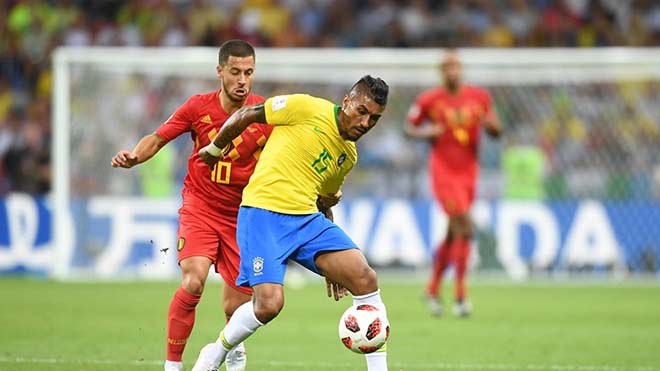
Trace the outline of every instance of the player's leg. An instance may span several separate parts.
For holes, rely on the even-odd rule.
[[[240,254],[238,245],[236,241],[236,217],[223,217],[218,220],[218,230],[221,240],[215,267],[216,271],[221,275],[224,281],[223,285],[222,296],[223,309],[225,314],[226,322],[230,321],[231,317],[238,307],[252,299],[252,289],[245,287],[240,287],[235,284],[238,274],[240,263]],[[225,364],[227,371],[245,371],[247,363],[247,356],[244,343],[238,343],[227,355]]]
[[[347,249],[341,250],[323,251],[317,254],[315,261],[316,266],[320,274],[339,284],[347,289],[355,296],[363,296],[374,292],[378,290],[377,274],[369,265],[365,257],[359,249]]]
[[[347,236],[343,230],[319,213],[311,222],[306,225],[304,230],[299,231],[298,235],[304,243],[301,248],[291,255],[291,258],[315,273],[320,274],[348,289],[353,294],[353,303],[357,305],[362,304],[370,304],[380,309],[386,314],[386,308],[381,298],[377,280],[377,274],[369,265],[365,257],[352,240]],[[366,355],[367,367],[369,371],[382,371],[387,370],[387,360],[386,345],[376,352]]]
[[[168,312],[167,341],[167,355],[165,367],[166,370],[178,370],[182,369],[182,356],[186,344],[194,325],[196,307],[201,298],[212,261],[208,258],[203,256],[192,256],[182,260],[180,263],[182,275],[181,285],[175,293],[171,301]]]
[[[242,343],[262,326],[269,322],[277,316],[283,307],[284,303],[284,293],[282,284],[266,283],[253,286],[253,301],[249,301],[238,307],[221,332],[216,342],[209,344],[203,348],[192,371],[203,371],[214,370],[224,363],[229,353],[237,346]]]
[[[440,292],[442,285],[443,274],[450,262],[450,254],[449,250],[452,242],[450,228],[448,228],[447,235],[443,242],[437,246],[436,250],[433,256],[433,263],[431,275],[428,282],[426,290],[426,295],[429,297],[436,297],[440,296]]]
[[[251,285],[253,289],[253,300],[240,305],[234,312],[219,336],[216,342],[208,345],[203,349],[192,371],[214,369],[223,363],[229,351],[253,334],[257,329],[277,316],[284,304],[284,293],[282,284],[286,270],[286,260],[288,245],[284,237],[292,235],[284,226],[291,223],[283,222],[279,219],[290,217],[260,209],[240,207],[237,234],[237,242],[241,248],[240,273],[236,282],[237,286]]]
[[[317,255],[315,262],[319,272],[329,279],[345,287],[353,294],[353,305],[368,304],[373,305],[381,310],[387,315],[386,307],[382,300],[377,280],[377,274],[368,264],[365,257],[359,249],[350,249],[346,250],[326,252]],[[386,345],[376,352],[365,355],[368,371],[385,371],[388,369],[387,364],[387,350]]]
[[[454,307],[454,314],[465,317],[471,313],[471,305],[467,298],[467,268],[470,251],[470,245],[473,233],[472,221],[470,215],[470,211],[474,197],[475,186],[474,182],[459,184],[455,192],[456,198],[456,213],[452,214],[452,222],[450,223],[454,239],[452,243],[452,259],[454,263],[456,272],[456,301]]]
[[[237,346],[242,343],[249,337],[256,332],[259,327],[263,326],[277,316],[283,307],[284,303],[284,294],[282,284],[266,283],[262,283],[253,287],[253,301],[249,301],[238,307],[221,332],[216,342],[208,345],[203,349],[192,371],[206,371],[215,369],[224,363],[229,353]]]
[[[177,249],[178,257],[182,275],[181,286],[175,293],[170,305],[168,313],[167,340],[167,355],[166,368],[175,370],[182,368],[182,357],[186,344],[194,325],[196,307],[203,292],[210,267],[217,256],[218,236],[205,218],[196,211],[199,207],[194,198],[184,196],[183,206],[179,211],[179,239]]]
[[[450,248],[452,240],[451,229],[448,225],[447,231],[447,235],[445,239],[437,248],[433,257],[433,263],[431,272],[424,296],[431,314],[435,316],[441,316],[443,311],[441,297],[442,280],[445,272],[451,261],[451,252]]]
[[[252,291],[248,294],[237,289],[236,289],[235,285],[228,284],[227,281],[223,285],[223,292],[222,297],[224,313],[226,318],[226,322],[229,322],[235,311],[243,304],[250,301],[252,297]],[[231,349],[226,358],[226,367],[227,371],[242,371],[246,369],[247,361],[247,355],[245,345],[241,342]]]
[[[446,270],[452,261],[452,243],[454,240],[452,230],[452,217],[457,211],[457,190],[455,185],[451,183],[443,182],[434,177],[432,184],[434,193],[437,199],[444,211],[449,217],[447,228],[446,238],[437,249],[433,257],[433,264],[431,274],[426,288],[425,299],[431,315],[438,316],[442,315],[441,292],[443,276]]]
[[[467,299],[467,290],[466,286],[468,261],[470,253],[470,243],[472,236],[472,224],[468,212],[454,217],[453,225],[455,238],[452,244],[452,259],[454,263],[456,279],[455,286],[455,292],[456,302],[454,308],[455,314],[461,316],[468,316],[471,311],[470,304]]]

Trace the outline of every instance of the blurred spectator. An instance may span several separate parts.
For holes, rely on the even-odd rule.
[[[515,46],[530,46],[532,33],[536,20],[537,22],[538,15],[529,6],[527,0],[512,0],[511,9],[504,14],[506,25],[513,35],[515,39]]]
[[[56,46],[217,46],[229,38],[243,38],[260,47],[445,47],[545,47],[660,46],[660,2],[651,0],[359,0],[139,0],[117,1],[47,0],[8,0],[0,3],[0,107],[0,195],[10,191],[45,193],[49,191],[50,101],[52,85],[49,57]],[[532,127],[532,142],[538,143],[548,162],[547,182],[557,191],[547,197],[572,197],[584,193],[594,195],[617,193],[617,197],[660,197],[660,169],[652,174],[650,167],[660,162],[660,150],[656,144],[660,139],[660,88],[657,81],[649,81],[646,86],[625,87],[583,83],[573,93],[541,84],[535,87],[492,87],[493,94],[510,123]],[[82,107],[115,114],[135,131],[129,135],[141,135],[169,109],[167,99],[157,94],[162,89],[186,89],[176,78],[165,86],[136,75],[128,81],[117,81],[116,91],[122,91],[128,100],[122,105],[97,107],[93,100],[107,98],[101,92],[82,103]],[[363,175],[355,175],[366,180],[357,192],[373,190],[372,179],[397,179],[376,192],[380,195],[420,195],[413,177],[391,176],[404,170],[417,175],[416,151],[390,159],[383,147],[365,141]],[[373,136],[390,148],[405,146],[398,132],[390,130]],[[500,169],[498,151],[483,151],[485,168]],[[102,180],[81,180],[75,186],[91,190],[103,184]],[[100,166],[105,160],[90,147],[85,154],[95,159],[90,166]],[[117,140],[118,132],[110,127],[98,128],[108,140]],[[547,103],[529,100],[547,94],[555,97]],[[404,92],[396,99],[405,102],[409,95]],[[324,91],[315,93],[331,96],[336,92]]]
[[[524,200],[542,200],[545,196],[544,186],[545,166],[545,157],[543,152],[534,142],[534,136],[529,129],[515,131],[509,137],[507,145],[502,154],[502,170],[505,182],[504,197],[511,199]]]
[[[6,124],[12,142],[4,155],[3,168],[8,180],[7,185],[8,191],[24,192],[36,194],[46,194],[50,188],[50,143],[50,139],[44,129],[43,114],[38,105],[31,108],[30,117],[26,117],[25,111],[17,109],[12,111]]]
[[[515,37],[511,31],[506,25],[499,14],[495,14],[493,22],[487,30],[483,33],[482,42],[483,46],[490,47],[511,47],[515,45]]]
[[[165,146],[149,161],[138,169],[142,189],[141,194],[147,197],[156,198],[161,198],[175,196],[178,190],[175,176],[175,167],[177,163],[175,160],[176,152],[173,146]]]
[[[13,94],[9,82],[5,79],[0,76],[0,122],[3,122],[7,116],[14,102]]]

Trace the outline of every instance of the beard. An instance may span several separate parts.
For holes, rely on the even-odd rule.
[[[460,80],[457,78],[449,78],[445,80],[446,87],[451,91],[456,91],[459,89],[460,85]]]

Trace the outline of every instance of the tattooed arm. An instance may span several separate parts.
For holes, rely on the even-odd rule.
[[[211,168],[231,150],[231,141],[238,136],[252,123],[266,123],[265,111],[263,102],[249,106],[244,106],[233,114],[225,123],[212,142],[207,146],[199,150],[199,154],[202,160]]]

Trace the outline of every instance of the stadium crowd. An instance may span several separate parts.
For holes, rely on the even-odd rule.
[[[15,191],[44,194],[50,190],[51,97],[52,81],[50,53],[58,46],[217,46],[229,38],[243,38],[258,47],[519,47],[660,46],[660,3],[652,0],[443,0],[335,0],[194,0],[75,1],[9,0],[0,4],[0,195]],[[660,93],[659,81],[650,81],[635,89],[615,85],[598,88],[598,97],[588,92],[595,86],[571,87],[584,102],[575,102],[557,93],[545,113],[534,111],[530,95],[495,86],[491,90],[505,123],[528,135],[524,138],[505,136],[504,146],[516,141],[532,142],[541,148],[547,160],[546,179],[550,189],[547,195],[559,198],[586,196],[624,199],[633,197],[660,198],[660,169],[649,171],[660,159],[656,143],[660,140],[660,113],[653,103]],[[386,176],[410,165],[400,159],[394,160],[372,141],[363,145],[363,174]],[[486,147],[484,157],[485,170],[499,168],[498,152]],[[378,191],[383,195],[418,195],[408,184]],[[390,138],[377,138],[396,146],[406,139],[399,132]],[[584,164],[597,171],[591,175],[583,171]],[[161,119],[170,115],[165,110],[156,115]]]

